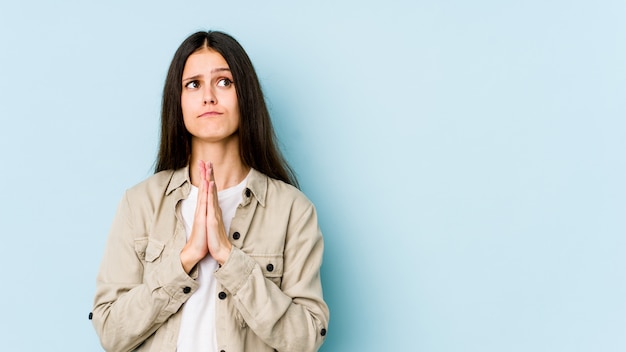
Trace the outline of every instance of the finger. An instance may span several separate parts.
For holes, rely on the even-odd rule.
[[[205,163],[201,160],[198,161],[199,170],[198,168],[199,172],[200,180],[205,180],[206,178],[206,168]]]
[[[213,181],[208,181],[209,188],[207,194],[211,197],[213,196],[215,187],[215,182]]]
[[[214,174],[214,170],[213,165],[214,164],[210,163],[210,168],[209,172],[210,171],[208,179],[211,181],[215,182]]]
[[[207,194],[209,198],[207,203],[214,204],[215,192],[215,187],[216,189],[215,182],[213,181],[208,181],[209,190],[208,188],[207,193]]]
[[[201,180],[199,189],[198,190],[198,197],[197,201],[195,217],[198,221],[202,221],[206,217],[207,211],[207,205],[208,197],[207,193],[208,189],[208,182],[205,178],[205,180]]]
[[[207,211],[207,204],[208,196],[207,198],[208,185],[208,181],[206,176],[207,172],[206,166],[204,161],[200,160],[198,161],[200,181],[198,192],[198,195],[196,211],[196,217],[199,221],[203,221],[206,217]]]
[[[219,202],[218,193],[215,181],[209,181],[209,188],[207,193],[208,193],[209,198],[207,203],[212,207],[209,211],[214,211],[216,215],[219,219],[221,216],[221,209],[219,206]]]
[[[223,227],[221,209],[219,206],[219,204],[217,192],[217,188],[214,181],[208,181],[208,188],[207,192],[208,200],[206,203],[207,209],[207,218],[206,216],[207,225],[212,226],[219,226]]]
[[[211,181],[212,180],[211,176],[213,173],[213,166],[212,162],[206,162],[206,172],[205,176],[207,180]]]

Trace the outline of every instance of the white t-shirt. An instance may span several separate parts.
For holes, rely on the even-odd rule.
[[[177,345],[177,352],[198,352],[217,351],[217,344],[215,324],[215,308],[217,292],[216,280],[214,274],[218,267],[217,261],[209,255],[197,264],[199,288],[192,295],[183,306],[182,317]],[[222,211],[222,217],[226,232],[228,235],[231,222],[238,206],[242,200],[242,193],[246,186],[248,176],[242,182],[235,186],[218,192],[219,205]],[[189,239],[196,209],[198,194],[198,187],[192,186],[189,197],[181,202],[181,213],[184,221],[187,239]]]

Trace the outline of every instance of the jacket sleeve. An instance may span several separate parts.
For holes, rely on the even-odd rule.
[[[158,329],[170,316],[176,312],[198,287],[197,282],[184,272],[179,258],[172,254],[164,254],[163,245],[149,238],[145,225],[136,226],[147,221],[141,221],[132,213],[133,209],[127,192],[120,203],[110,231],[97,279],[92,321],[105,351],[130,351],[139,345]]]
[[[317,351],[324,341],[329,317],[329,310],[323,298],[320,274],[323,252],[323,240],[318,224],[314,206],[307,199],[307,204],[297,212],[291,214],[285,240],[283,277],[280,287],[265,277],[258,262],[238,248],[234,246],[227,261],[215,273],[216,278],[231,294],[236,307],[249,327],[267,344],[279,351]]]

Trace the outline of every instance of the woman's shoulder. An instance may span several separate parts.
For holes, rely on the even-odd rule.
[[[261,189],[265,189],[265,197],[268,201],[293,204],[299,205],[305,207],[312,206],[312,203],[306,195],[298,188],[290,184],[280,180],[272,178],[254,169],[251,178],[252,182],[250,184],[256,183],[261,185]]]
[[[155,188],[161,188],[166,187],[173,173],[173,170],[165,170],[154,174],[150,176],[138,183],[129,188],[129,191],[139,190],[143,190]]]
[[[175,188],[172,183],[175,183],[177,178],[184,180],[184,169],[180,169],[178,170],[166,170],[158,172],[129,188],[127,191],[128,196],[132,198],[139,197],[161,197],[168,193],[168,190]],[[182,180],[178,185],[182,184]]]

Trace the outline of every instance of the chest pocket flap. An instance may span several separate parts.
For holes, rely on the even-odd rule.
[[[265,277],[269,279],[275,283],[280,287],[282,279],[283,273],[283,256],[279,254],[280,255],[260,254],[251,254],[250,256],[258,263]]]
[[[136,253],[139,258],[148,262],[153,262],[160,257],[165,245],[153,239],[147,238],[147,237],[136,240],[134,244]]]

